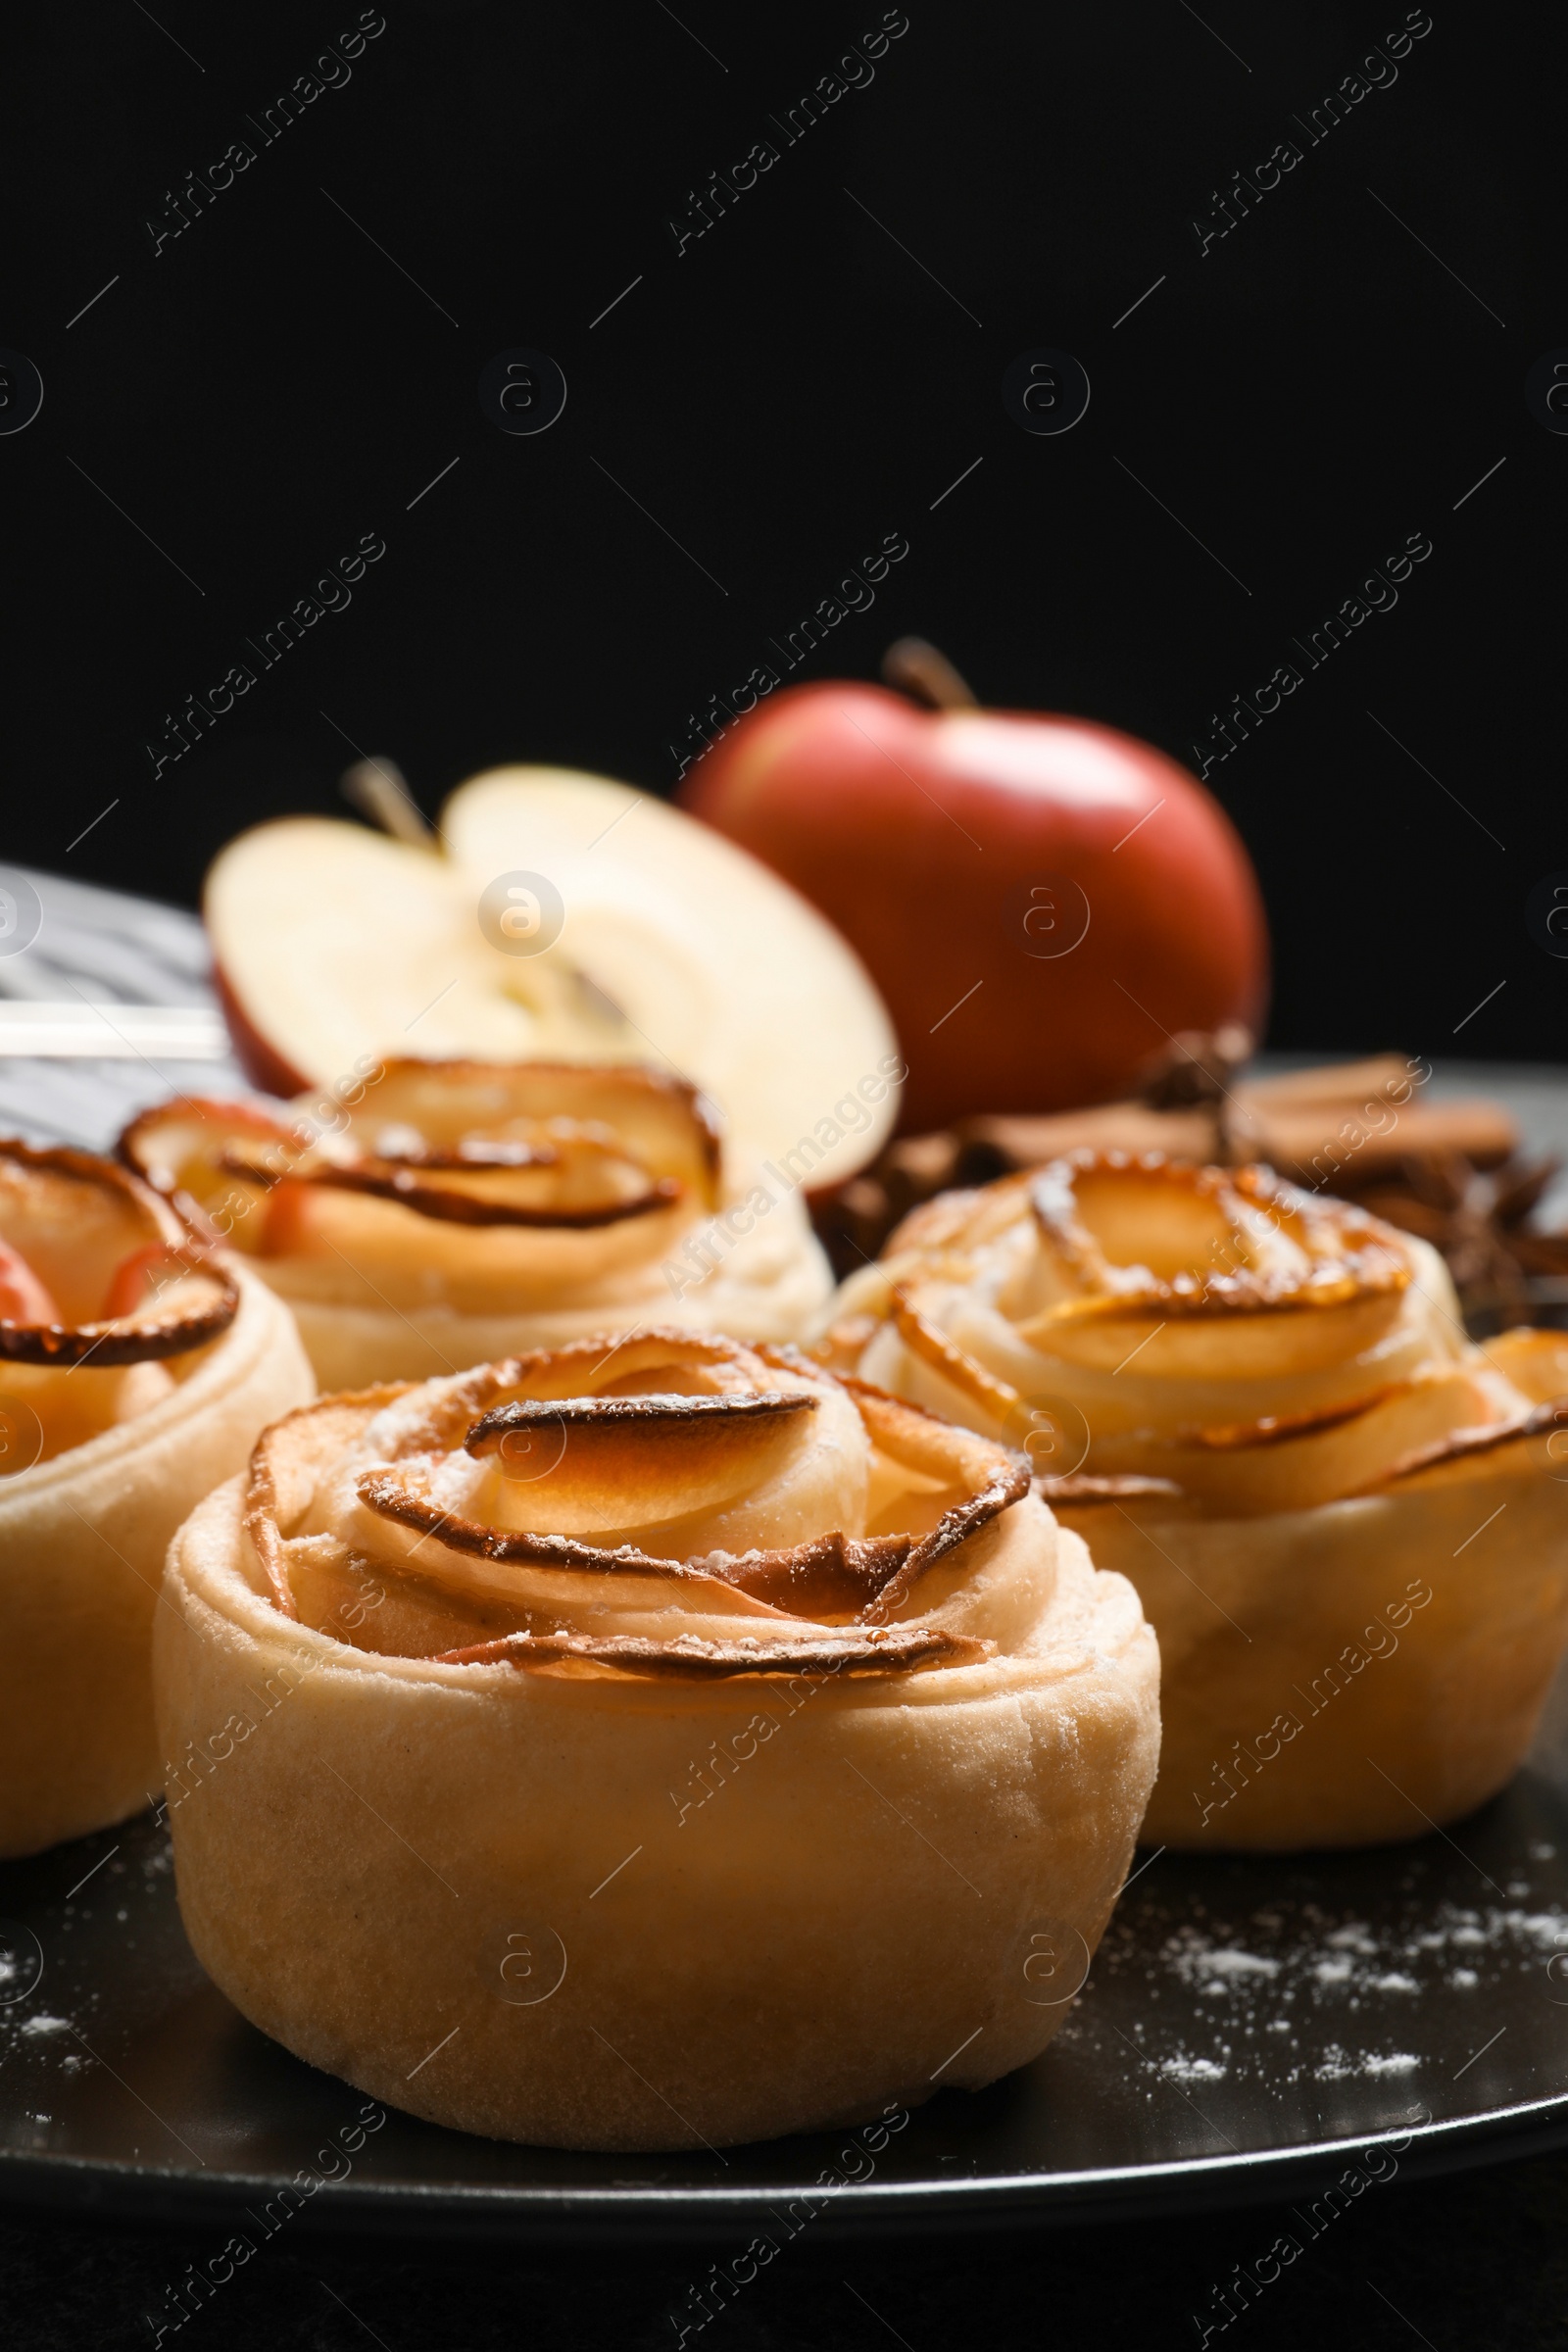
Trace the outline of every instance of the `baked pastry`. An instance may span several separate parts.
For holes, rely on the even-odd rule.
[[[773,1341],[797,1337],[829,1298],[832,1278],[796,1193],[777,1172],[736,1170],[725,1183],[716,1111],[691,1085],[649,1069],[563,1063],[367,1062],[361,1075],[325,1095],[301,1097],[288,1115],[255,1103],[178,1099],[136,1119],[121,1140],[125,1160],[207,1230],[230,1242],[291,1306],[322,1390],[352,1389],[388,1378],[425,1378],[609,1328],[677,1323]]]
[[[1201,1168],[1152,1155],[1085,1152],[919,1208],[891,1239],[886,1258],[843,1286],[825,1356],[1029,1453],[1058,1516],[1136,1585],[1160,1641],[1163,1666],[1163,1760],[1145,1834],[1155,1844],[1273,1848],[1380,1842],[1462,1816],[1500,1788],[1520,1763],[1568,1635],[1568,1461],[1554,1428],[1568,1416],[1568,1342],[1549,1332],[1514,1331],[1478,1348],[1467,1342],[1446,1270],[1431,1247],[1348,1204],[1297,1190],[1263,1167]]]
[[[261,1282],[192,1244],[169,1206],[115,1163],[79,1152],[0,1142],[0,1857],[22,1856],[118,1821],[144,1806],[164,1783],[151,1702],[150,1637],[168,1542],[194,1504],[243,1464],[260,1428],[312,1396],[314,1384],[287,1312]]]
[[[249,1471],[200,1506],[172,1544],[157,1659],[163,1740],[197,1760],[170,1809],[185,1929],[207,1971],[247,2017],[308,2061],[430,2120],[496,2136],[599,2150],[714,2145],[858,2119],[952,2084],[979,2087],[1037,2054],[1059,2023],[1119,1890],[1156,1764],[1158,1653],[1127,1583],[1094,1571],[1080,1539],[1057,1527],[1014,1455],[798,1356],[672,1331],[577,1343],[435,1382],[321,1400],[265,1434]],[[226,1723],[227,1758],[210,1767],[199,1743]]]

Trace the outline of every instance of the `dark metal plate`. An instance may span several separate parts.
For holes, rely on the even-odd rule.
[[[296,2222],[417,2232],[636,2236],[860,2231],[898,2224],[1057,2219],[1295,2195],[1309,2226],[1312,2200],[1330,2180],[1353,2196],[1373,2180],[1513,2155],[1568,2138],[1568,1745],[1548,1735],[1513,1788],[1452,1834],[1364,1854],[1249,1861],[1142,1856],[1084,1991],[1044,2058],[983,2093],[940,2092],[899,2132],[805,2136],[714,2155],[595,2158],[488,2142],[393,2114],[358,2145],[362,2095],[295,2060],[244,2022],[204,1976],[181,1934],[167,1835],[149,1817],[0,1872],[0,2197],[216,2224],[248,2208],[256,2230]]]
[[[1503,1796],[1448,1837],[1357,1856],[1206,1864],[1162,1854],[1131,1881],[1083,1994],[1043,2059],[980,2095],[941,2092],[899,2132],[797,2138],[712,2157],[589,2158],[489,2143],[394,2115],[356,2148],[361,2095],[294,2060],[242,2021],[201,1972],[180,1931],[167,1841],[149,1818],[0,1872],[0,1958],[21,1964],[0,1985],[0,2198],[149,2218],[231,2220],[254,2239],[281,2222],[437,2233],[786,2236],[1009,2219],[1043,2221],[1282,2197],[1310,2201],[1332,2181],[1340,2205],[1396,2167],[1404,2178],[1568,2143],[1568,1689],[1527,1771]],[[37,946],[0,965],[0,994],[210,1003],[201,926],[178,911],[38,874],[46,920]],[[133,1108],[182,1087],[224,1091],[236,1074],[128,1063],[12,1062],[0,1067],[0,1124],[44,1139],[104,1145]],[[1568,1146],[1568,1091],[1557,1072],[1445,1066],[1433,1081],[1438,1093],[1484,1089],[1508,1101],[1537,1150]]]

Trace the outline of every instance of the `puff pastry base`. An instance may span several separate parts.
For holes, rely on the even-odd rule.
[[[0,1484],[0,1859],[24,1856],[119,1821],[143,1808],[164,1785],[164,1756],[155,1732],[150,1664],[151,1629],[169,1542],[195,1503],[243,1464],[262,1426],[312,1396],[314,1382],[287,1310],[263,1281],[239,1268],[241,1302],[233,1322],[167,1396],[149,1409]]]
[[[1168,1692],[1161,1769],[1145,1826],[1147,1841],[1175,1847],[1272,1851],[1363,1845],[1415,1837],[1469,1813],[1507,1785],[1525,1755],[1568,1638],[1568,1508],[1549,1436],[1541,1435],[1413,1475],[1377,1494],[1252,1519],[1172,1518],[1156,1498],[1055,1508],[1090,1541],[1097,1563],[1130,1575],[1158,1633]]]
[[[651,1668],[605,1666],[621,1608],[648,1619],[643,1554],[620,1550],[594,1569],[581,1540],[473,1537],[442,1518],[493,1602],[515,1556],[535,1594],[575,1572],[584,1636],[471,1659],[363,1647],[285,1611],[246,1532],[247,1483],[237,1478],[200,1505],[174,1542],[155,1643],[160,1720],[168,1751],[195,1759],[171,1813],[182,1918],[202,1965],[246,2016],[303,2059],[423,2118],[483,2134],[569,2148],[626,2150],[711,2146],[857,2121],[952,2085],[979,2088],[1038,2054],[1065,2016],[1123,1882],[1158,1758],[1158,1652],[1128,1582],[1095,1571],[1084,1544],[1028,1493],[956,1542],[902,1606],[885,1637],[925,1639],[936,1665],[891,1672],[869,1652],[851,1674],[805,1662],[868,1641],[860,1624],[800,1624],[707,1572],[674,1566],[657,1586],[659,1640],[622,1642]],[[323,1402],[316,1505],[297,1449],[274,1509],[298,1592],[318,1574],[319,1500],[373,1420],[379,1431],[445,1385]],[[1001,1450],[881,1399],[918,1446],[1017,1472]],[[772,1384],[820,1390],[821,1446],[848,1446],[845,1392],[779,1356]],[[735,1664],[740,1645],[800,1635],[800,1672]],[[354,1569],[390,1585],[419,1564],[418,1545]],[[729,1647],[702,1613],[728,1595]],[[412,1608],[395,1593],[358,1642]],[[704,1638],[669,1648],[687,1607]],[[359,1495],[379,1498],[384,1479],[359,1476]]]

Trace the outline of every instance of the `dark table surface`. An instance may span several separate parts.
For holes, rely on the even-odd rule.
[[[317,2237],[267,2247],[164,2343],[250,2352],[345,2352],[375,2342],[389,2352],[515,2352],[517,2348],[657,2347],[689,2345],[876,2352],[876,2346],[1037,2348],[1091,2343],[1183,2346],[1249,2341],[1280,2351],[1427,2346],[1438,2352],[1540,2352],[1568,2343],[1568,2154],[1511,2163],[1431,2183],[1374,2185],[1313,2237],[1299,2213],[1270,2205],[1160,2223],[788,2248],[703,2326],[691,2292],[739,2247],[468,2249],[426,2255]],[[171,2315],[166,2291],[215,2251],[213,2231],[136,2234],[19,2216],[0,2221],[0,2337],[9,2352],[65,2352],[155,2343],[150,2315]],[[1284,2236],[1303,2250],[1236,2301],[1237,2271],[1273,2273],[1268,2250]],[[1228,2326],[1213,2294],[1229,2282],[1234,2319]]]

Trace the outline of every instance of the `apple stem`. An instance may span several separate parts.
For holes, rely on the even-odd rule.
[[[977,700],[966,681],[940,650],[922,638],[910,636],[899,639],[886,651],[881,664],[883,679],[890,685],[936,710],[971,710],[978,707]]]
[[[340,779],[341,795],[375,826],[409,846],[428,850],[437,848],[436,836],[415,803],[400,769],[390,760],[366,758],[349,766]]]

